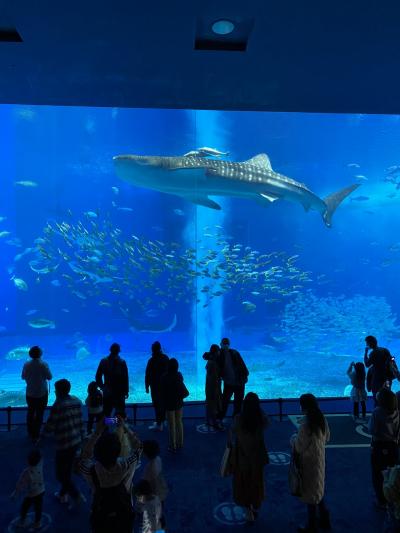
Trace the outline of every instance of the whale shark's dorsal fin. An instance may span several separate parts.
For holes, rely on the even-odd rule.
[[[247,164],[255,165],[258,166],[272,170],[272,168],[269,157],[264,153],[262,153],[257,155],[246,161]]]

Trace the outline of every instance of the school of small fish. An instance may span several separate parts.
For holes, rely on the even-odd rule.
[[[190,304],[197,295],[197,304],[207,307],[213,299],[229,293],[241,302],[244,311],[254,314],[259,304],[276,302],[299,294],[311,280],[310,273],[302,270],[296,265],[300,255],[290,255],[281,251],[262,252],[241,244],[232,242],[233,238],[225,235],[221,226],[205,227],[202,235],[195,244],[202,252],[200,257],[196,249],[177,242],[165,242],[126,234],[112,223],[108,217],[94,211],[86,211],[80,220],[48,221],[41,236],[35,239],[33,245],[17,255],[9,271],[11,280],[17,289],[24,292],[28,291],[31,280],[25,280],[15,273],[21,265],[27,264],[35,277],[35,281],[45,280],[58,291],[63,286],[83,305],[95,299],[99,307],[116,309],[126,318],[138,316],[155,317],[161,311],[170,311],[170,317],[174,315],[174,302],[184,302]],[[38,329],[54,329],[56,325],[54,321],[38,314],[36,308],[26,311],[28,326]],[[88,354],[82,349],[77,358],[84,359]],[[197,282],[200,278],[202,282],[197,294]]]
[[[321,353],[341,356],[345,353],[349,354],[349,346],[353,349],[354,358],[359,351],[361,359],[363,342],[366,335],[371,334],[375,335],[378,339],[384,338],[387,343],[391,338],[400,336],[400,327],[396,324],[397,318],[393,313],[390,305],[384,297],[357,295],[349,298],[344,295],[323,297],[318,297],[310,290],[297,296],[285,306],[279,329],[279,336],[271,338],[278,344],[285,345],[289,344],[294,351],[315,351],[316,346]]]
[[[306,282],[311,281],[310,272],[304,272],[296,266],[299,255],[288,256],[285,252],[262,253],[239,243],[230,243],[220,228],[206,228],[202,238],[196,243],[199,247],[206,245],[211,236],[214,245],[213,249],[206,250],[200,261],[196,257],[196,250],[175,242],[167,243],[157,240],[151,241],[135,235],[123,235],[122,230],[113,226],[109,220],[96,218],[74,223],[60,222],[49,222],[44,230],[44,243],[39,244],[36,255],[35,271],[57,272],[57,277],[64,280],[78,298],[101,297],[102,305],[122,306],[127,298],[146,314],[153,307],[163,308],[175,301],[190,302],[196,291],[196,279],[200,277],[210,282],[202,285],[201,292],[207,293],[207,302],[233,290],[248,311],[254,311],[257,303],[246,300],[246,295],[267,300],[273,295],[290,296],[297,294]]]

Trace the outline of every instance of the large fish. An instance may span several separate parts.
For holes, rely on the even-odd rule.
[[[215,209],[221,209],[220,205],[209,197],[209,195],[238,197],[256,199],[264,205],[268,205],[277,200],[284,199],[302,204],[305,210],[314,210],[320,213],[326,225],[330,227],[333,214],[340,203],[360,185],[359,182],[321,199],[303,184],[274,171],[266,154],[259,154],[249,160],[242,162],[232,162],[221,160],[214,160],[201,157],[182,156],[176,157],[125,155],[118,155],[113,158],[117,174],[122,179],[138,186],[180,196],[196,204]]]

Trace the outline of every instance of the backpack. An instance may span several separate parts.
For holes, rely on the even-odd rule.
[[[101,487],[99,481],[94,464],[90,470],[92,479],[95,487],[90,517],[90,522],[93,533],[108,533],[112,532],[119,533],[131,533],[133,528],[134,518],[134,513],[132,505],[131,497],[122,480],[118,485],[111,487]]]
[[[400,380],[400,372],[398,368],[395,360],[394,357],[389,354],[389,356],[386,362],[386,368],[385,370],[387,379],[391,381],[395,379],[396,379]]]

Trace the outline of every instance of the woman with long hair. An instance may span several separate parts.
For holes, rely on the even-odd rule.
[[[264,440],[264,430],[268,424],[268,419],[261,409],[258,396],[250,391],[245,397],[241,414],[235,417],[233,429],[235,438],[233,450],[233,497],[236,504],[245,508],[247,522],[254,522],[261,504],[265,497],[264,476],[264,468],[268,461],[268,455]]]
[[[359,405],[361,402],[362,415],[363,419],[366,420],[366,407],[367,393],[365,388],[366,374],[365,367],[362,362],[356,362],[358,363],[351,362],[346,374],[350,377],[352,387],[350,395],[351,399],[353,402],[353,417],[356,422],[359,417]]]
[[[330,523],[329,512],[324,503],[325,473],[325,446],[330,437],[329,427],[325,418],[319,407],[315,396],[311,394],[303,394],[300,398],[300,406],[304,416],[299,427],[298,433],[292,436],[291,441],[293,453],[297,454],[302,483],[300,500],[307,504],[308,514],[308,523],[306,527],[298,527],[299,532],[315,532],[319,527],[323,529],[330,529]],[[317,508],[319,512],[319,520],[317,520]]]

